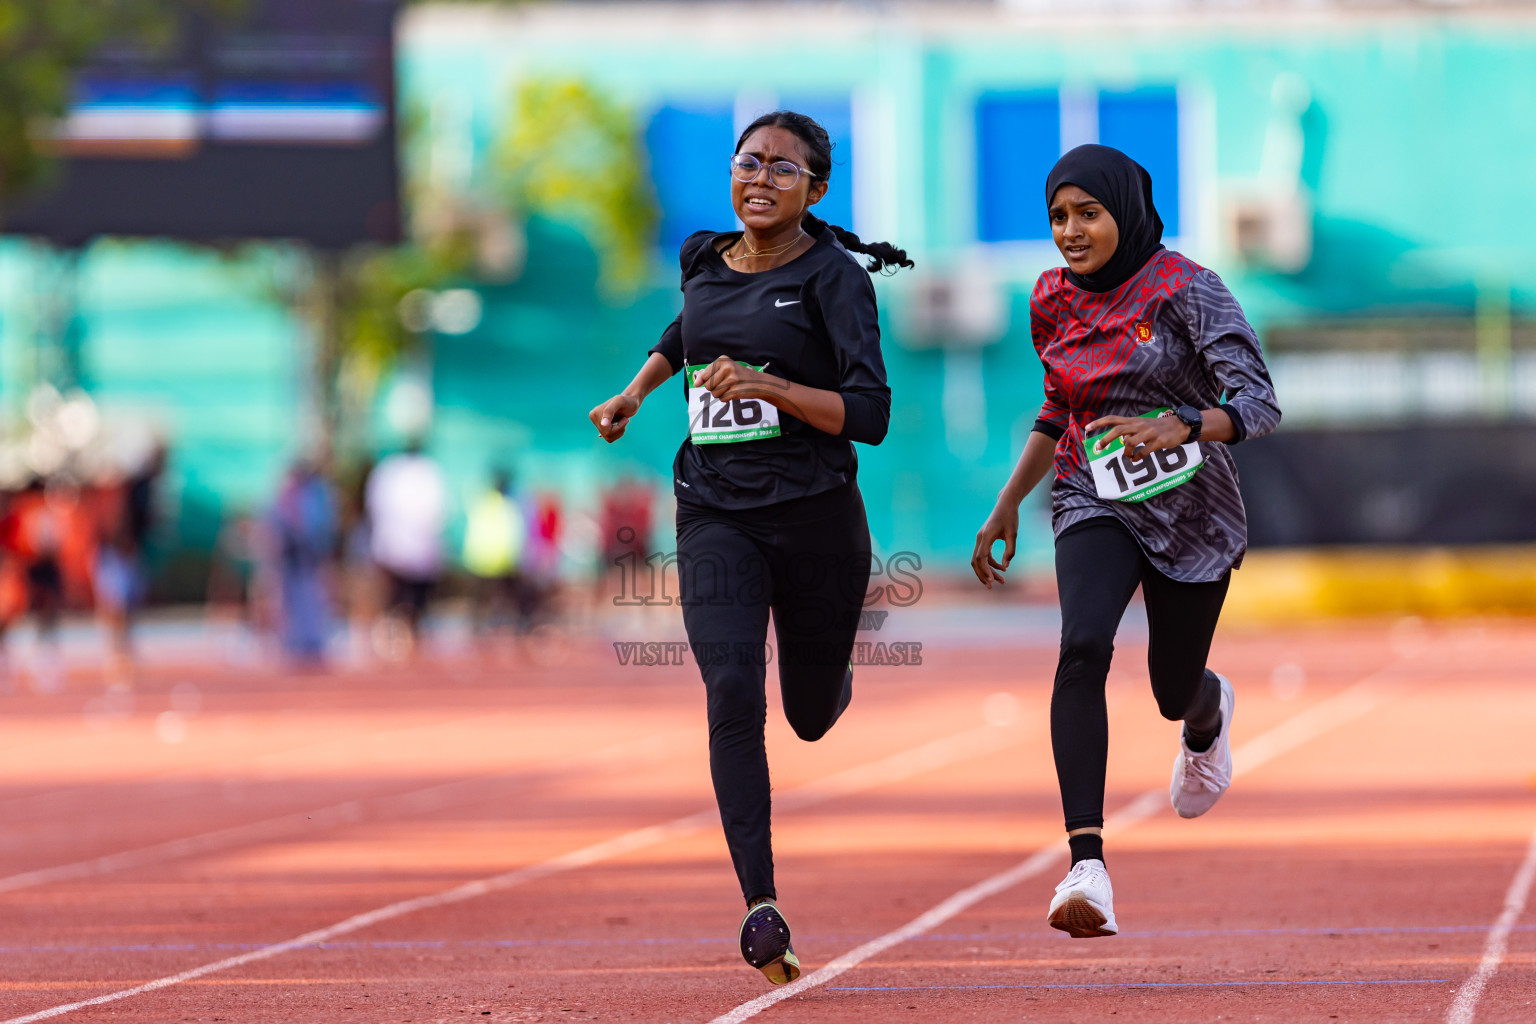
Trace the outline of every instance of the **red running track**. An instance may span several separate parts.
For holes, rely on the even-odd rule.
[[[320,678],[186,671],[145,680],[129,710],[84,691],[0,699],[0,1019],[17,1020],[168,979],[184,980],[59,1014],[78,1021],[714,1021],[769,991],[734,950],[740,904],[710,800],[700,686],[691,668],[619,668],[592,647],[555,669],[462,663]],[[1169,812],[1164,791],[1178,733],[1155,713],[1138,644],[1123,642],[1111,684],[1110,807],[1154,809],[1106,834],[1122,935],[1075,941],[1044,926],[1045,903],[1066,866],[1045,720],[1054,652],[1043,646],[929,653],[922,667],[860,669],[854,707],[825,741],[804,745],[770,712],[781,900],[812,970],[945,905],[956,912],[751,1018],[764,1021],[1013,1020],[1536,1021],[1536,913],[1502,913],[1536,828],[1536,701],[1528,694],[1536,627],[1505,622],[1434,625],[1371,624],[1222,634],[1213,660],[1238,686],[1239,781],[1215,811],[1192,823]],[[1064,855],[962,908],[945,901],[1045,849]],[[1453,1005],[1483,963],[1483,985],[1471,1007]],[[1504,937],[1494,970],[1483,962]]]

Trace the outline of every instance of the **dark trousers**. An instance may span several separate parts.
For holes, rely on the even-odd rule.
[[[1051,737],[1067,828],[1102,827],[1108,741],[1105,687],[1118,625],[1138,585],[1142,588],[1149,628],[1148,665],[1152,688],[1162,715],[1169,720],[1209,721],[1219,713],[1219,684],[1205,664],[1230,580],[1230,571],[1213,582],[1190,583],[1171,580],[1149,562],[1137,541],[1118,519],[1103,515],[1072,526],[1056,542],[1056,564],[1062,627],[1060,655],[1051,704]]]
[[[404,613],[413,638],[418,637],[422,620],[435,585],[435,579],[404,576],[390,569],[384,569],[388,582],[390,611]]]
[[[680,501],[678,511],[678,569],[685,627],[706,688],[711,773],[728,847],[745,897],[775,896],[770,829],[770,780],[765,748],[767,629],[771,609],[776,636],[773,650],[786,717],[800,739],[815,741],[828,731],[851,700],[851,654],[870,573],[871,548],[864,506],[855,482],[830,491],[753,510],[717,510]]]

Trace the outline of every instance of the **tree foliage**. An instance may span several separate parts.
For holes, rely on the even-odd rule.
[[[538,215],[569,224],[581,230],[600,254],[604,284],[610,292],[631,292],[644,281],[659,212],[648,173],[640,125],[634,110],[577,80],[532,80],[521,83],[517,89],[511,123],[501,145],[498,163],[504,174],[510,201],[523,215]]]
[[[0,0],[0,201],[33,185],[47,168],[46,153],[38,146],[39,124],[63,115],[70,101],[75,74],[108,42],[157,50],[173,44],[184,16],[193,11],[232,11],[240,6],[242,0]]]

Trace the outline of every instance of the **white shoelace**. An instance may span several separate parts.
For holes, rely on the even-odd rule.
[[[1065,888],[1071,888],[1086,883],[1094,885],[1101,884],[1099,877],[1104,873],[1098,862],[1091,860],[1083,860],[1072,866],[1068,875],[1058,887],[1058,891]]]
[[[1219,791],[1223,786],[1218,774],[1218,763],[1215,755],[1219,738],[1206,752],[1189,752],[1184,760],[1186,766],[1184,784],[1187,789],[1191,778],[1199,782],[1202,787],[1211,791]]]

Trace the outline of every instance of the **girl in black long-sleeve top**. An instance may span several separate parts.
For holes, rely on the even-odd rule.
[[[646,395],[683,368],[689,434],[674,460],[680,586],[685,625],[706,685],[712,777],[730,853],[749,908],[739,935],[744,958],[777,985],[800,975],[787,924],[776,905],[770,833],[770,789],[765,747],[765,646],[771,609],[785,715],[801,739],[820,739],[851,700],[851,654],[870,571],[871,547],[852,442],[880,444],[888,425],[891,398],[880,350],[876,300],[868,275],[889,265],[912,266],[904,252],[884,243],[868,244],[808,213],[826,193],[832,150],[826,131],[805,115],[782,111],[760,117],[742,133],[732,163],[732,200],[744,232],[699,232],[685,240],[680,255],[685,306],[627,389],[589,413],[603,438],[620,438]],[[863,267],[849,250],[871,257]]]

